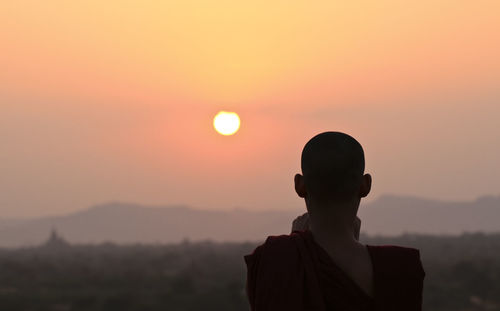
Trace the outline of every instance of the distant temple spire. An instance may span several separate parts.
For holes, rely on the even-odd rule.
[[[52,228],[49,238],[45,243],[44,245],[45,247],[56,248],[67,247],[71,245],[65,240],[65,239],[60,236],[55,228]]]

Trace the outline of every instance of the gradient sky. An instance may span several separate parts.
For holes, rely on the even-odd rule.
[[[411,195],[448,200],[468,200],[484,194],[499,194],[500,158],[500,1],[402,1],[128,1],[0,1],[0,217],[28,217],[71,212],[102,202],[123,201],[150,204],[186,204],[200,208],[284,209],[302,206],[292,187],[293,174],[299,170],[300,151],[309,138],[324,130],[340,130],[355,136],[365,148],[368,171],[374,175],[372,199],[386,193]],[[212,117],[220,110],[236,111],[242,119],[241,131],[230,137],[219,136],[212,128]]]

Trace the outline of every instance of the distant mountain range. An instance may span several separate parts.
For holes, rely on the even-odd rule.
[[[404,196],[392,196],[386,195],[371,203],[360,207],[359,216],[362,220],[362,231],[371,235],[397,235],[405,233],[436,234],[444,234],[451,235],[474,232],[495,233],[500,232],[500,196],[483,196],[473,201],[455,202],[438,201]]]
[[[216,211],[200,210],[182,206],[173,206],[155,207],[121,203],[109,203],[64,216],[47,217],[29,220],[0,220],[0,246],[15,246],[34,245],[42,243],[47,239],[52,229],[56,229],[65,239],[72,243],[99,243],[104,242],[127,243],[171,243],[185,240],[244,241],[260,241],[269,235],[286,233],[290,231],[292,221],[303,210],[275,211],[254,211],[244,210]],[[362,204],[359,215],[362,220],[362,232],[371,235],[398,235],[404,233],[437,234],[460,234],[464,232],[500,232],[500,196],[492,196],[482,197],[474,201],[464,202],[447,202],[400,196],[383,196],[370,203]]]

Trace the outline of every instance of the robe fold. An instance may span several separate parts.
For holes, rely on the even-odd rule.
[[[370,297],[342,270],[334,262],[327,253],[314,240],[310,231],[296,231],[289,235],[274,236],[268,237],[265,243],[257,247],[252,254],[244,257],[247,267],[247,293],[252,311],[277,311],[281,310],[294,311],[325,311],[329,310],[356,311],[417,311],[421,311],[423,281],[425,274],[420,260],[419,251],[415,249],[395,246],[367,246],[372,262],[373,270],[374,296]]]

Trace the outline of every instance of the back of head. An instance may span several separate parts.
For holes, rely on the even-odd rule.
[[[364,171],[365,164],[363,148],[354,138],[346,134],[339,132],[324,132],[313,137],[305,146],[302,152],[301,165],[306,189],[309,197],[314,200],[320,202],[343,202],[358,198],[359,189]]]

